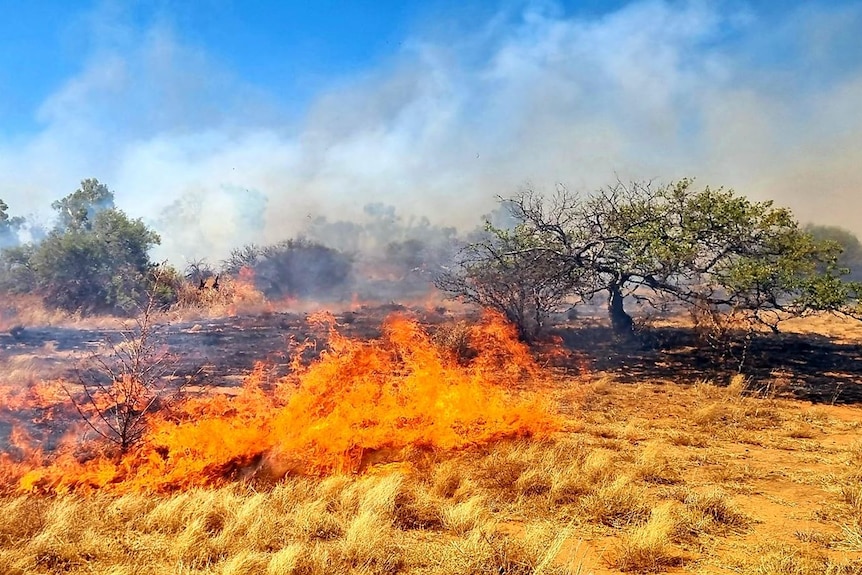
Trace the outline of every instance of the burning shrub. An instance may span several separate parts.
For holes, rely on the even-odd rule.
[[[225,314],[232,315],[242,308],[257,308],[265,303],[266,298],[254,285],[254,272],[249,268],[242,268],[236,275],[215,274],[207,276],[206,279],[200,279],[181,282],[178,290],[176,307],[181,311],[191,309],[206,310],[214,314]]]
[[[107,342],[107,355],[95,353],[89,358],[89,367],[78,371],[83,397],[79,398],[67,388],[67,393],[87,425],[101,437],[118,448],[123,453],[140,440],[146,428],[146,420],[164,400],[168,391],[165,379],[170,373],[170,357],[160,341],[158,330],[159,326],[154,323],[153,317],[159,306],[159,300],[162,294],[157,288],[167,285],[166,280],[177,276],[173,270],[157,268],[152,281],[154,286],[141,313],[136,319],[134,328],[122,332],[122,342]]]

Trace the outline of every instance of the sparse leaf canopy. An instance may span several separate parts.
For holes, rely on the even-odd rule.
[[[576,195],[561,187],[549,198],[528,190],[504,201],[518,225],[505,230],[488,224],[485,238],[466,247],[458,266],[438,280],[438,286],[458,297],[505,311],[516,324],[522,320],[505,298],[530,301],[530,309],[544,308],[543,316],[566,300],[587,300],[601,292],[607,293],[612,324],[619,331],[631,331],[632,323],[623,306],[627,295],[654,305],[668,299],[682,305],[745,311],[758,321],[774,326],[783,318],[813,311],[850,311],[859,293],[859,285],[843,280],[847,271],[836,264],[842,248],[835,242],[818,240],[801,228],[789,210],[774,206],[772,202],[754,202],[725,189],[695,188],[692,179],[684,179],[667,186],[654,186],[651,182],[617,183],[591,194]],[[553,298],[540,298],[551,285]]]
[[[114,194],[106,185],[101,183],[96,178],[90,178],[82,181],[79,189],[62,199],[52,203],[52,207],[58,214],[59,219],[57,227],[62,230],[69,230],[92,229],[95,216],[102,211],[114,208]]]

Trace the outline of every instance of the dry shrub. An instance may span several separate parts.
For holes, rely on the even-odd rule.
[[[588,484],[594,485],[600,483],[611,481],[617,473],[617,464],[620,459],[619,454],[611,450],[600,448],[596,448],[587,454],[583,461],[581,472],[583,473]]]
[[[345,561],[352,566],[379,573],[392,573],[398,571],[403,563],[403,551],[396,541],[396,537],[392,530],[390,522],[377,511],[370,508],[366,508],[350,522],[345,532],[343,539],[339,541],[341,552]]]
[[[844,551],[854,552],[858,553],[862,552],[862,523],[856,521],[851,525],[846,525],[842,526],[842,538],[837,546]]]
[[[344,529],[340,521],[332,512],[328,510],[325,501],[317,500],[301,504],[294,508],[291,515],[293,525],[299,536],[307,541],[320,540],[324,541],[337,539],[342,536]]]
[[[304,564],[306,550],[302,543],[292,543],[270,555],[268,564],[265,573],[268,575],[281,575],[293,573],[310,572]]]
[[[567,529],[561,529],[556,525],[547,523],[527,525],[522,536],[500,532],[495,523],[489,521],[476,527],[462,539],[451,542],[443,551],[439,559],[438,572],[477,575],[487,573],[504,573],[508,575],[564,575],[576,572],[571,565],[558,563],[557,560],[564,544],[570,535]]]
[[[553,478],[547,469],[539,468],[531,468],[522,473],[515,483],[514,488],[519,494],[527,496],[543,495],[547,493],[552,489],[553,483]]]
[[[846,464],[849,469],[844,478],[847,483],[848,488],[855,485],[862,493],[862,441],[858,441],[851,445],[847,458]],[[857,504],[854,506],[862,512],[862,504]],[[862,499],[862,495],[859,495],[858,499]],[[853,499],[856,500],[855,496]]]
[[[750,554],[751,561],[747,561],[743,566],[746,572],[755,575],[859,575],[862,571],[862,561],[849,559],[838,561],[820,553],[804,547],[785,545],[778,545],[762,549]]]
[[[700,493],[687,489],[682,489],[677,493],[677,497],[685,506],[688,514],[687,521],[687,528],[692,535],[698,535],[705,532],[724,531],[739,531],[744,529],[750,524],[750,520],[729,501],[727,495],[720,490],[716,489],[704,493]]]
[[[207,524],[206,517],[202,516],[193,519],[178,533],[173,537],[170,552],[172,557],[178,562],[193,568],[198,569],[214,564],[226,557],[226,552],[217,542]]]
[[[61,311],[47,308],[38,295],[17,295],[4,293],[0,307],[0,331],[10,331],[17,327],[52,325],[63,323],[71,323],[81,320],[80,316],[74,315]]]
[[[399,473],[392,473],[385,475],[374,475],[362,477],[347,484],[341,492],[339,512],[345,516],[359,515],[365,513],[372,513],[380,516],[391,522],[393,520],[397,497],[401,491],[404,483],[404,477]]]
[[[198,285],[188,282],[183,282],[177,289],[177,301],[173,309],[181,314],[194,310],[206,312],[210,315],[227,315],[246,310],[250,311],[259,309],[266,304],[266,297],[255,287],[251,278],[241,277],[221,276],[219,280],[219,289],[214,289],[207,287],[201,290]]]
[[[257,575],[263,572],[268,566],[269,562],[269,558],[268,554],[242,549],[226,560],[220,566],[220,571],[222,575]]]
[[[12,547],[25,543],[36,535],[44,526],[46,522],[46,514],[49,508],[50,502],[44,499],[20,496],[9,500],[3,501],[0,505],[0,515],[3,519],[0,523],[0,546],[8,546]]]
[[[678,483],[681,479],[677,468],[679,462],[672,462],[665,452],[666,446],[658,442],[649,442],[639,454],[636,463],[636,472],[638,477],[647,482],[661,484],[671,484]]]
[[[477,479],[483,487],[507,492],[511,492],[519,478],[530,466],[531,462],[527,449],[521,442],[498,445],[488,456],[481,459],[478,464]]]
[[[489,516],[487,499],[481,495],[475,495],[462,502],[445,504],[442,506],[442,524],[446,529],[459,535],[463,535],[477,528],[487,522]]]
[[[622,538],[609,561],[612,566],[623,571],[630,571],[642,573],[658,572],[681,563],[682,559],[672,543],[678,536],[680,529],[678,512],[670,501],[652,510],[649,520],[645,524],[634,528]]]
[[[463,482],[462,472],[456,460],[447,460],[442,462],[433,470],[431,478],[431,488],[433,493],[437,496],[443,498],[451,498],[455,497]]]
[[[195,490],[176,494],[164,499],[149,511],[143,521],[144,530],[168,534],[174,534],[187,531],[189,526],[193,522],[199,523],[204,532],[213,535],[220,533],[230,519],[233,511],[240,504],[240,496],[228,489],[220,490]]]
[[[840,497],[850,508],[850,510],[856,520],[862,522],[862,485],[855,482],[851,482],[840,486]]]
[[[414,483],[409,486],[404,486],[396,496],[393,514],[394,525],[398,528],[406,530],[421,529],[438,529],[442,527],[442,513],[440,500],[423,485]]]
[[[650,515],[650,510],[647,504],[648,496],[645,490],[633,484],[629,477],[622,476],[608,484],[602,485],[594,491],[580,500],[580,509],[582,514],[597,522],[613,527],[619,527],[644,521]]]
[[[667,433],[668,441],[673,445],[683,447],[706,448],[709,444],[709,438],[706,434],[695,431],[688,430],[684,431],[676,430],[672,430]]]

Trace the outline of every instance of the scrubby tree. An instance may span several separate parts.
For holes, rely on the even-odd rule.
[[[165,405],[179,400],[190,377],[180,384],[172,383],[176,359],[168,352],[161,326],[155,321],[165,292],[170,292],[178,278],[178,271],[163,263],[152,267],[144,283],[147,287],[145,296],[134,319],[134,323],[119,332],[120,340],[106,340],[102,348],[89,354],[77,368],[79,391],[62,385],[84,422],[121,455],[127,451],[140,440],[146,428],[146,422],[150,415]]]
[[[76,226],[64,231],[54,230],[37,248],[30,261],[36,277],[37,288],[47,304],[65,310],[86,313],[130,313],[144,298],[148,286],[147,279],[151,264],[148,251],[160,242],[159,236],[140,221],[130,219],[121,210],[109,209],[98,213],[84,226]]]
[[[82,181],[80,186],[76,191],[60,200],[53,202],[52,207],[58,214],[57,229],[64,231],[78,231],[91,230],[93,226],[95,217],[99,212],[114,209],[114,194],[106,185],[101,183],[96,178],[90,178]]]
[[[862,243],[855,234],[843,228],[835,226],[808,224],[804,230],[813,236],[816,240],[833,242],[840,246],[841,252],[837,259],[837,265],[847,270],[849,278],[858,281],[862,281]]]
[[[580,280],[577,275],[582,269],[570,265],[550,250],[541,249],[541,237],[522,224],[510,230],[495,228],[488,224],[482,239],[469,244],[461,251],[454,266],[437,277],[435,283],[437,287],[465,301],[496,310],[502,314],[517,327],[521,340],[532,341],[540,334],[550,314],[562,306]]]
[[[8,214],[8,205],[0,198],[0,249],[17,244],[18,240],[18,233],[24,223],[23,217],[13,217]]]
[[[841,249],[833,242],[819,241],[801,228],[789,210],[774,206],[772,202],[754,202],[725,189],[695,189],[692,180],[685,179],[666,186],[655,186],[650,182],[618,183],[586,195],[576,195],[561,187],[549,198],[529,190],[505,201],[518,225],[519,245],[506,246],[503,256],[523,258],[541,256],[539,270],[532,266],[514,282],[519,291],[529,291],[541,279],[562,278],[567,298],[587,300],[604,293],[612,326],[618,334],[632,334],[634,323],[625,306],[628,299],[638,299],[653,305],[668,300],[686,306],[745,313],[752,320],[775,328],[782,319],[814,310],[849,311],[848,303],[858,297],[859,285],[845,281],[836,262]],[[463,280],[477,275],[477,267],[489,270],[499,266],[499,254],[490,254],[462,265],[449,275]],[[496,306],[487,296],[471,298],[452,287],[451,282],[446,291],[484,305]],[[464,253],[476,253],[482,242],[468,245]],[[490,276],[485,281],[499,281]]]
[[[160,242],[159,236],[139,220],[131,219],[113,205],[113,192],[95,179],[83,180],[77,191],[52,204],[58,215],[57,225],[37,244],[30,244],[4,250],[0,258],[0,288],[13,293],[38,293],[47,305],[74,312],[133,314],[145,300],[147,291],[154,287],[149,280],[153,266],[149,258],[149,250]],[[169,305],[173,297],[164,286],[159,286],[157,299],[161,306]]]

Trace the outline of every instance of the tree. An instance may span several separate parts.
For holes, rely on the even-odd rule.
[[[22,294],[33,293],[37,286],[37,279],[31,261],[36,249],[31,243],[7,248],[0,251],[0,291],[12,294]]]
[[[32,257],[30,263],[35,273],[37,288],[47,304],[69,311],[79,311],[83,313],[115,313],[124,314],[134,310],[145,298],[151,264],[148,253],[151,248],[161,242],[159,236],[138,220],[130,220],[121,210],[110,209],[99,212],[83,226],[74,225],[65,230],[55,229],[38,247]]]
[[[460,253],[454,266],[435,278],[436,287],[465,301],[496,310],[516,326],[520,338],[525,341],[534,341],[542,331],[550,314],[561,306],[579,282],[573,275],[581,270],[568,265],[550,251],[541,249],[540,240],[525,224],[509,230],[495,228],[488,222],[483,239],[467,245]]]
[[[837,226],[808,224],[804,230],[817,240],[834,242],[841,248],[841,252],[837,259],[837,265],[848,270],[848,277],[856,281],[862,281],[862,243],[852,232]]]
[[[139,441],[145,430],[147,417],[168,401],[178,399],[184,388],[183,384],[171,386],[167,379],[173,375],[173,361],[163,342],[154,318],[160,304],[160,293],[174,281],[177,273],[172,267],[163,264],[153,267],[148,276],[146,297],[135,319],[134,325],[122,331],[120,341],[107,341],[104,350],[92,353],[85,364],[78,368],[78,382],[82,391],[79,397],[69,388],[64,388],[78,412],[89,427],[122,454]]]
[[[625,308],[628,299],[636,299],[654,305],[668,299],[683,305],[745,312],[751,319],[776,329],[781,319],[815,310],[848,311],[847,303],[858,296],[859,286],[842,280],[842,271],[836,266],[837,244],[818,241],[799,227],[789,210],[775,207],[772,202],[753,202],[728,190],[707,188],[696,190],[691,179],[684,179],[667,186],[654,186],[651,182],[617,183],[582,197],[560,187],[549,199],[529,189],[506,201],[518,225],[521,244],[507,247],[507,257],[541,256],[541,267],[520,275],[517,288],[524,291],[540,279],[563,278],[568,284],[561,290],[577,300],[587,300],[602,292],[607,297],[610,322],[618,335],[632,334],[634,323]],[[476,275],[475,266],[490,268],[498,265],[497,254],[489,254],[457,270],[456,277],[465,278]],[[465,297],[456,290],[448,289],[453,295]],[[468,250],[476,250],[481,244],[473,244]]]
[[[82,181],[79,189],[62,199],[52,203],[52,207],[58,214],[57,229],[64,231],[79,231],[92,229],[95,216],[101,211],[114,209],[114,193],[93,177]]]
[[[8,205],[0,198],[0,249],[17,244],[18,240],[18,232],[24,223],[23,217],[11,217],[8,213]]]

